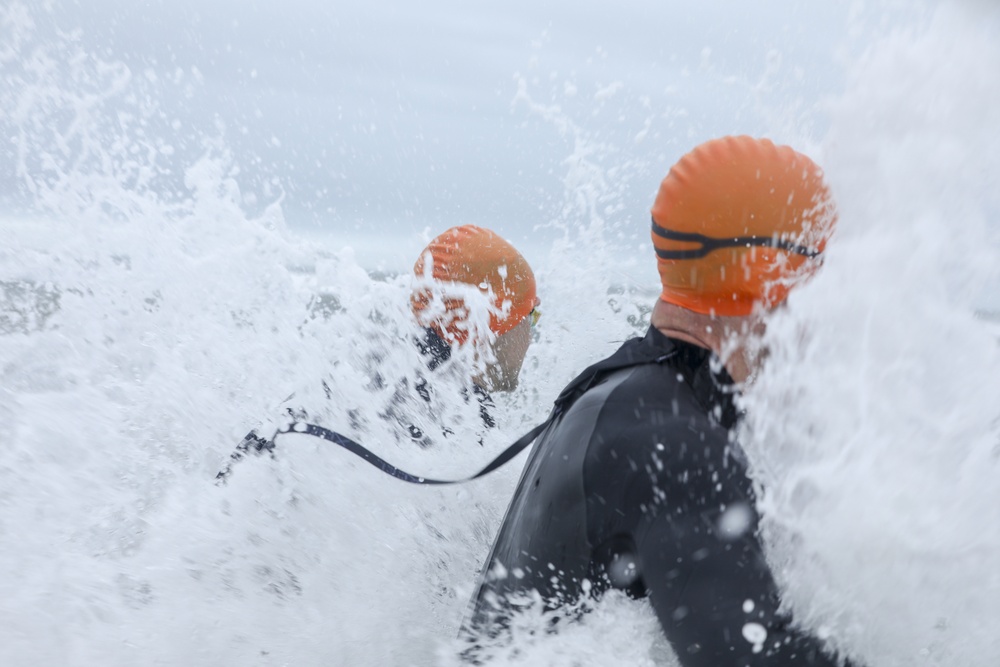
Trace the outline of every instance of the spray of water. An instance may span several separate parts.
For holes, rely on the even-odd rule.
[[[999,554],[997,474],[1000,470],[1000,353],[995,332],[980,316],[984,285],[997,285],[997,196],[1000,72],[982,64],[1000,61],[998,15],[993,7],[942,7],[922,28],[895,32],[871,48],[852,69],[847,93],[832,104],[832,125],[824,162],[840,206],[840,227],[823,272],[771,321],[766,340],[772,353],[765,372],[747,396],[749,415],[746,442],[762,492],[765,531],[791,607],[806,625],[830,637],[838,647],[878,665],[989,665],[1000,655],[995,626],[999,581],[987,564]]]
[[[426,661],[439,638],[453,636],[466,599],[455,587],[471,580],[496,512],[462,488],[429,494],[389,485],[376,472],[288,435],[274,460],[245,461],[224,488],[212,486],[213,475],[248,428],[280,414],[279,406],[288,396],[320,422],[335,424],[412,470],[459,476],[508,438],[507,432],[484,433],[477,404],[464,398],[459,380],[441,375],[428,402],[414,399],[413,388],[424,366],[411,340],[418,333],[407,306],[408,280],[373,281],[348,254],[301,245],[285,233],[279,197],[259,215],[248,215],[239,165],[217,136],[201,136],[202,154],[180,175],[158,170],[162,139],[148,135],[142,119],[156,116],[146,97],[170,93],[173,83],[137,78],[124,66],[73,50],[73,36],[48,41],[36,38],[31,12],[19,4],[4,10],[4,136],[14,137],[14,171],[4,177],[19,182],[25,214],[3,225],[0,431],[8,445],[0,455],[0,524],[3,534],[0,618],[10,632],[0,651],[4,664],[298,663],[397,664]],[[398,405],[437,442],[426,454],[386,409]]]

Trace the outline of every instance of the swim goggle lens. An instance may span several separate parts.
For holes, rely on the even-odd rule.
[[[537,308],[533,308],[530,312],[528,316],[530,319],[530,327],[533,328],[537,325],[541,315],[541,312]]]

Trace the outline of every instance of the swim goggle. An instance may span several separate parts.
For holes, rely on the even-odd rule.
[[[716,250],[727,248],[752,247],[770,247],[797,254],[812,260],[819,257],[822,252],[785,239],[772,236],[740,236],[729,238],[716,238],[696,233],[682,232],[669,229],[659,225],[654,218],[652,224],[653,234],[669,241],[696,245],[695,248],[672,250],[656,248],[658,258],[664,260],[678,260],[699,259]]]

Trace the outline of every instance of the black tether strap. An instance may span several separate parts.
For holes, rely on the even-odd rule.
[[[560,417],[576,399],[609,373],[619,369],[650,363],[662,364],[678,354],[675,348],[665,351],[643,347],[643,339],[636,338],[626,343],[612,356],[587,368],[568,385],[556,399],[554,408],[548,418],[509,446],[483,469],[470,477],[454,480],[440,480],[418,476],[404,471],[389,463],[352,439],[321,426],[301,421],[294,421],[280,429],[269,439],[260,436],[256,430],[250,432],[239,444],[231,455],[230,459],[216,475],[216,485],[225,484],[231,474],[233,465],[241,460],[248,454],[273,454],[275,447],[274,439],[282,435],[296,433],[320,438],[333,443],[360,457],[376,468],[396,478],[410,483],[430,485],[444,485],[461,483],[477,479],[497,469],[509,461],[532,443],[552,422]]]
[[[699,244],[697,248],[677,250],[656,249],[656,254],[660,259],[671,260],[697,259],[703,257],[716,250],[731,247],[770,247],[798,254],[811,259],[818,257],[821,253],[817,251],[790,241],[770,236],[745,236],[719,239],[696,233],[682,232],[669,229],[659,225],[654,218],[652,224],[652,230],[655,235],[668,240],[677,242]]]
[[[232,465],[243,458],[248,453],[262,454],[266,451],[272,454],[274,447],[274,440],[279,436],[287,434],[299,434],[317,437],[337,445],[356,455],[383,472],[403,481],[416,484],[435,485],[444,485],[462,483],[477,479],[497,469],[509,461],[532,443],[549,424],[554,417],[550,417],[509,446],[483,469],[470,477],[454,480],[440,480],[414,475],[400,469],[386,461],[355,441],[341,434],[318,425],[304,422],[294,422],[278,430],[270,440],[263,439],[253,430],[237,447],[230,460],[216,475],[216,485],[226,482],[232,471]]]

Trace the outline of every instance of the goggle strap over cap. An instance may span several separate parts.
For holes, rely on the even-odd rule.
[[[701,244],[698,248],[679,250],[668,250],[655,248],[657,257],[664,260],[676,260],[699,259],[716,250],[733,247],[749,247],[753,246],[774,248],[801,255],[810,259],[820,256],[821,252],[792,242],[772,236],[759,236],[755,235],[720,239],[692,232],[681,232],[668,229],[658,224],[654,218],[652,222],[652,230],[655,235],[671,241]]]

